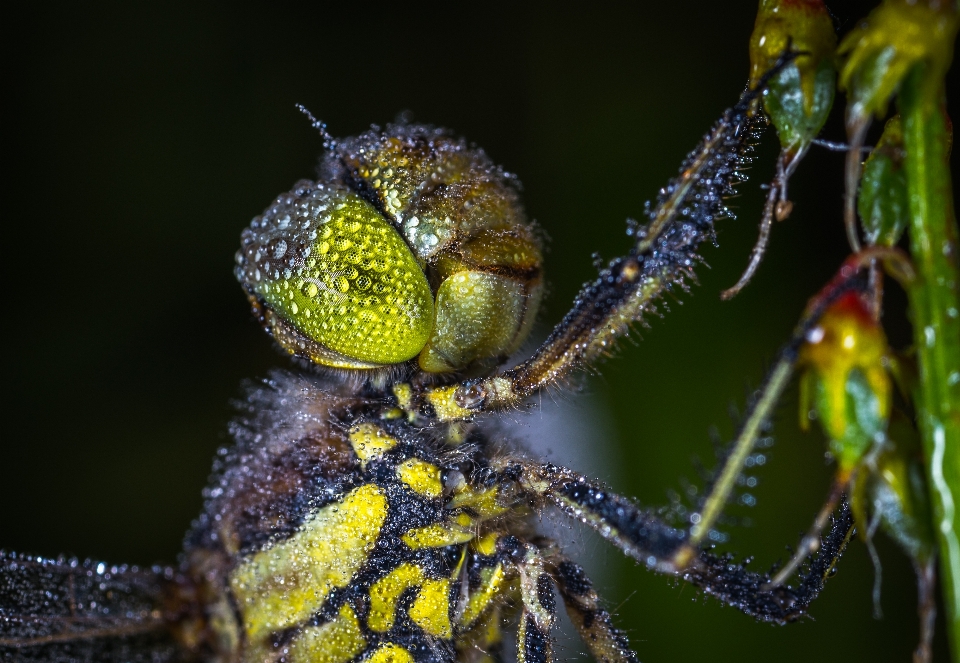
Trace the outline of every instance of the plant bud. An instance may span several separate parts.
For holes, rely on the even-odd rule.
[[[897,417],[891,427],[890,441],[870,464],[867,472],[859,473],[851,491],[851,507],[857,522],[866,524],[879,517],[882,530],[896,541],[917,566],[922,566],[936,550],[936,541],[931,526],[932,519],[925,476],[923,457],[917,432],[905,417]],[[862,537],[867,535],[868,528],[864,526],[859,529]]]
[[[802,53],[772,80],[763,95],[763,104],[778,132],[782,148],[791,156],[803,151],[817,135],[825,122],[833,103],[836,74],[834,60],[836,37],[831,20],[826,8],[821,0],[761,0],[753,33],[750,41],[751,85],[756,85],[762,75],[774,65],[783,52],[789,49]]]
[[[960,22],[954,2],[935,0],[886,0],[844,38],[837,52],[848,56],[841,70],[839,86],[849,93],[848,123],[865,120],[869,115],[884,116],[890,99],[899,89],[904,78],[915,65],[923,63],[928,67],[925,80],[939,87],[952,60],[953,42]]]
[[[895,246],[909,221],[906,173],[903,169],[904,150],[902,128],[899,116],[895,116],[887,122],[880,140],[864,164],[858,202],[858,209],[866,241],[870,245]]]
[[[809,331],[800,352],[799,363],[806,368],[801,384],[801,424],[805,429],[811,406],[829,439],[829,450],[839,463],[840,481],[846,481],[870,447],[884,439],[889,417],[892,388],[891,379],[886,369],[887,342],[883,331],[857,293],[851,292],[842,296],[827,309],[816,326]]]

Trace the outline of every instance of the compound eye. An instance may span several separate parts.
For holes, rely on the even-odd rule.
[[[432,293],[423,271],[400,235],[373,206],[351,192],[302,181],[292,193],[282,196],[242,234],[243,247],[237,256],[237,276],[267,310],[266,320],[278,341],[289,351],[329,366],[368,367],[404,362],[416,356],[425,345],[433,328],[434,308]]]

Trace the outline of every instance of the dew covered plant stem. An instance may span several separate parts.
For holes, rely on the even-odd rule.
[[[921,63],[906,78],[900,97],[900,107],[903,124],[911,235],[911,251],[918,277],[909,292],[920,374],[917,398],[919,424],[925,449],[936,530],[940,545],[942,583],[947,620],[955,661],[960,643],[960,476],[960,306],[960,271],[958,267],[958,241],[948,158],[950,141],[948,119],[943,108],[943,80],[931,81],[929,72]]]

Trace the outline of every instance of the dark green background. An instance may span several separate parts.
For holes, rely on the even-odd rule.
[[[610,257],[626,247],[623,220],[637,216],[721,111],[735,101],[747,78],[747,46],[755,2],[587,4],[574,12],[553,7],[513,9],[485,3],[376,8],[365,4],[157,5],[113,3],[86,9],[46,2],[4,21],[3,268],[5,290],[4,424],[0,469],[0,546],[47,555],[60,552],[135,563],[174,562],[183,533],[198,510],[213,451],[222,444],[239,382],[286,364],[252,320],[231,269],[243,225],[298,178],[312,175],[321,142],[293,105],[302,101],[338,135],[352,135],[409,109],[417,120],[448,126],[480,145],[524,182],[527,210],[551,236],[546,266],[552,290],[542,317],[546,326],[558,321],[582,282],[592,276],[591,251]],[[757,184],[771,174],[772,140],[737,201],[741,219],[720,224],[721,251],[708,247],[700,285],[611,361],[587,388],[611,404],[621,467],[615,488],[651,504],[663,503],[682,476],[695,476],[691,456],[711,457],[707,431],[714,424],[730,436],[729,403],[740,404],[797,319],[806,299],[828,279],[846,253],[840,220],[842,156],[815,149],[791,184],[795,214],[774,229],[770,253],[754,284],[733,302],[720,303],[717,292],[736,281],[754,240],[760,205]],[[617,568],[604,592],[644,661],[775,661],[908,660],[917,632],[912,574],[908,561],[882,537],[884,620],[871,618],[871,567],[862,543],[854,543],[809,620],[783,629],[758,624],[683,586],[635,567],[606,545],[587,549]],[[771,461],[762,471],[751,527],[735,528],[729,548],[769,566],[809,523],[829,484],[820,434],[798,434],[793,394],[781,409]],[[889,307],[894,342],[905,344],[904,299],[894,291]],[[847,2],[834,6],[844,33],[867,8]],[[829,138],[843,139],[837,117],[828,128]]]

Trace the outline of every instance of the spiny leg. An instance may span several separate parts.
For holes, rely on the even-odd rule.
[[[768,577],[729,568],[729,560],[720,560],[702,551],[700,545],[715,524],[726,503],[746,460],[792,375],[800,345],[831,303],[851,289],[864,286],[859,276],[875,258],[881,258],[902,272],[902,256],[898,251],[870,249],[848,259],[835,278],[811,301],[751,408],[734,444],[696,517],[688,530],[667,525],[653,513],[565,468],[531,463],[506,465],[499,468],[505,478],[516,481],[531,497],[552,503],[568,515],[587,524],[630,556],[661,572],[678,574],[721,599],[760,619],[778,622],[790,621],[800,615],[823,587],[823,578],[818,576],[815,563],[802,581],[800,590],[782,587],[783,573],[772,583]],[[852,525],[848,506],[844,510],[828,539],[836,544],[817,558],[821,565],[825,559],[831,568],[843,550]],[[822,530],[842,492],[842,485],[818,519],[796,564],[818,547]]]
[[[570,311],[531,358],[493,377],[467,380],[451,386],[424,388],[419,397],[431,405],[439,420],[465,419],[477,413],[516,405],[545,386],[558,383],[577,368],[586,366],[611,352],[617,339],[645,314],[654,310],[655,303],[669,290],[683,286],[694,277],[693,266],[702,259],[696,251],[701,243],[714,240],[714,220],[732,215],[724,204],[724,197],[734,193],[734,186],[745,178],[741,171],[751,160],[750,153],[763,123],[755,108],[755,102],[769,80],[796,56],[786,52],[755,88],[746,91],[686,158],[678,175],[660,193],[655,207],[648,214],[650,221],[645,227],[632,226],[627,233],[637,238],[627,255],[612,260],[595,281],[584,286]]]
[[[453,616],[457,641],[458,661],[465,663],[502,663],[502,606],[518,596],[515,577],[510,576],[509,554],[498,548],[504,547],[498,544],[503,537],[493,532],[472,541],[469,550],[469,562],[463,565],[460,583],[460,594]],[[509,545],[507,551],[512,551],[515,546]]]
[[[697,565],[687,569],[679,575],[682,579],[702,589],[722,602],[737,608],[759,620],[782,624],[795,621],[805,614],[810,605],[817,597],[834,570],[854,531],[854,521],[848,504],[843,503],[839,512],[833,519],[830,531],[822,538],[820,548],[800,577],[798,587],[770,586],[768,575],[749,572],[741,566],[733,563],[729,556],[718,557],[706,552],[700,552]]]
[[[821,543],[821,533],[829,523],[829,519],[836,509],[838,504],[846,498],[844,494],[849,482],[834,482],[827,499],[815,518],[813,523],[802,539],[796,551],[790,560],[777,573],[771,581],[770,585],[783,585],[797,570],[810,554],[815,553]]]
[[[558,466],[515,463],[502,468],[503,480],[514,480],[532,504],[547,503],[555,505],[564,513],[586,524],[627,554],[655,570],[674,575],[699,587],[725,604],[731,605],[761,621],[787,623],[800,617],[819,593],[843,551],[854,528],[849,506],[845,504],[797,587],[772,586],[768,575],[749,571],[731,560],[694,548],[695,557],[682,568],[674,567],[675,554],[687,545],[688,531],[671,526],[629,499],[616,494],[572,471]]]
[[[610,491],[567,468],[551,464],[513,463],[502,468],[504,477],[517,482],[522,489],[539,501],[544,500],[559,508],[563,513],[586,524],[631,557],[661,571],[671,573],[676,570],[670,562],[671,555],[686,541],[687,531],[665,524],[653,513],[640,507],[633,501]]]
[[[553,663],[553,649],[552,630],[556,612],[556,604],[553,592],[553,582],[547,571],[545,561],[539,550],[531,544],[522,544],[512,552],[511,556],[520,560],[515,562],[520,578],[520,592],[522,607],[518,632],[517,653],[518,663]]]
[[[518,637],[519,660],[535,661],[551,659],[552,640],[550,634],[556,610],[552,587],[557,587],[573,624],[598,663],[638,663],[623,634],[613,626],[609,613],[600,606],[599,598],[582,568],[555,550],[549,542],[539,541],[537,545],[521,542],[513,536],[499,537],[496,547],[497,565],[484,567],[480,585],[472,589],[458,620],[466,630],[460,650],[460,660],[473,662],[500,663],[500,605],[508,591],[507,576],[519,575],[519,598],[523,608]],[[481,616],[477,617],[477,609],[469,607],[472,602],[481,607]]]
[[[590,581],[580,566],[561,555],[555,554],[549,558],[554,578],[571,621],[597,663],[638,663],[636,655],[631,649],[625,635],[613,625],[610,614],[600,606],[599,598]]]

